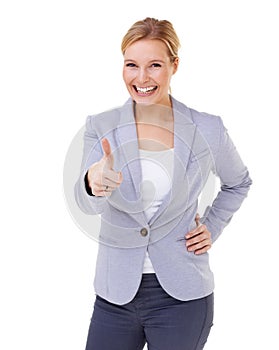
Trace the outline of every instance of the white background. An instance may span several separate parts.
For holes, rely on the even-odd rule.
[[[248,197],[211,251],[211,266],[215,274],[215,323],[206,346],[206,350],[273,349],[277,348],[278,282],[278,264],[277,260],[278,238],[277,214],[278,174],[276,165],[278,161],[278,65],[278,14],[275,1],[240,0],[234,1],[117,1],[12,1],[1,2],[0,12],[1,58],[0,73],[1,95],[1,190],[1,240],[0,244],[1,288],[0,309],[1,349],[71,350],[84,349],[94,299],[93,282],[97,244],[80,231],[68,212],[63,193],[63,170],[65,155],[74,136],[84,124],[86,116],[121,105],[128,97],[122,78],[121,38],[135,21],[149,16],[171,20],[182,42],[180,69],[173,79],[172,90],[173,96],[193,108],[222,116],[224,122],[250,172],[254,182]]]

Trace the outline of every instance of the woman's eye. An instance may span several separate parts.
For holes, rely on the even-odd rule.
[[[152,66],[152,67],[156,68],[161,67],[161,64],[157,63],[153,63]]]
[[[128,63],[127,62],[126,67],[135,67],[137,66],[133,63]]]

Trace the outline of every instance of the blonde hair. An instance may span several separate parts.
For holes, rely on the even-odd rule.
[[[171,62],[173,62],[178,56],[178,50],[180,47],[180,42],[178,37],[173,27],[172,23],[166,20],[160,20],[153,18],[148,17],[143,20],[138,21],[132,25],[126,34],[123,38],[121,46],[123,56],[128,46],[139,40],[144,39],[154,39],[160,40],[164,42],[168,48]]]

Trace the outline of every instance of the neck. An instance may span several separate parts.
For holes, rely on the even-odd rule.
[[[151,104],[135,103],[134,106],[135,113],[135,117],[137,122],[166,121],[166,122],[174,120],[173,119],[173,113],[171,105],[169,106],[153,104]]]

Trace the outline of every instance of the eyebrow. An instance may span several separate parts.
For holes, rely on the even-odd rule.
[[[149,63],[156,62],[164,63],[166,62],[160,59],[153,59],[147,62]],[[136,62],[136,60],[130,59],[125,59],[124,62]]]

